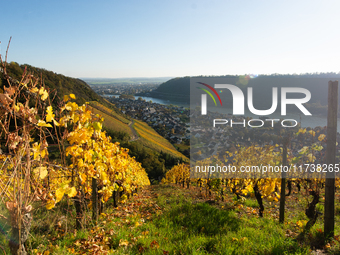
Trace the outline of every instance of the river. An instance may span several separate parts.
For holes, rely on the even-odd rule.
[[[301,124],[302,127],[309,127],[313,128],[319,126],[323,127],[327,125],[327,119],[325,115],[325,117],[313,116],[306,116],[302,114],[301,115],[297,114],[290,114],[286,116],[285,115],[284,119],[294,119]],[[157,98],[140,96],[134,96],[136,100],[140,97],[145,100],[147,101],[151,101],[155,103],[166,105],[170,105],[170,104],[189,108],[191,106],[188,104],[186,104],[182,102],[171,101]],[[268,115],[268,119],[283,119],[283,118],[279,113],[275,113],[269,116]],[[250,117],[258,119],[258,116],[255,115],[245,109],[245,115],[246,117]],[[337,126],[337,131],[340,132],[340,121],[338,117]],[[119,95],[102,95],[105,97],[119,97]],[[224,113],[226,109],[228,113],[232,113],[232,108],[223,109]],[[211,107],[213,111],[215,111],[219,112],[220,108]]]
[[[152,101],[154,103],[166,105],[171,105],[181,106],[189,108],[190,106],[190,104],[186,104],[182,102],[171,101],[157,98],[141,96],[134,96],[136,100],[140,97],[146,101]],[[119,97],[119,95],[101,95],[104,97]]]

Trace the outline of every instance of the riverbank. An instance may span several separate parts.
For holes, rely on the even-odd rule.
[[[302,114],[293,113],[284,117],[286,119],[293,119],[297,121],[303,127],[309,127],[314,128],[318,126],[323,127],[327,125],[327,114],[322,115],[318,115],[314,114],[311,116],[306,116]],[[187,108],[190,108],[190,103],[185,103],[181,102],[162,99],[152,97],[140,96],[134,96],[135,99],[141,98],[147,102],[151,101],[154,103],[165,105],[174,105]],[[232,108],[225,108],[221,109],[220,107],[210,107],[208,111],[213,111],[223,113],[228,113],[232,114]],[[278,113],[275,113],[269,116],[266,116],[266,118],[271,119],[282,119],[283,117]],[[250,117],[258,119],[259,116],[257,116],[246,110],[244,116],[246,117]],[[340,121],[338,117],[337,131],[340,132]],[[103,95],[103,97],[119,97],[119,95]]]

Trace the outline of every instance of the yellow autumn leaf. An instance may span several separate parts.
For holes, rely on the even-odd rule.
[[[299,129],[299,130],[296,134],[296,135],[303,134],[306,132],[306,129]]]
[[[74,254],[75,253],[75,249],[73,248],[68,248],[68,252],[71,252],[69,253]]]
[[[38,126],[45,127],[52,127],[52,125],[51,124],[47,124],[45,121],[39,120],[37,124]]]
[[[325,140],[323,139],[327,136],[324,134],[320,134],[318,138],[319,141]]]
[[[46,148],[42,150],[41,149],[40,154],[41,158],[44,158],[47,154],[48,156],[48,152]]]
[[[57,202],[61,201],[62,197],[63,198],[65,191],[62,187],[60,188],[58,188],[55,193],[56,201]]]
[[[311,153],[307,155],[307,157],[309,161],[310,162],[314,162],[315,158],[315,155],[314,157],[312,153]]]
[[[77,99],[76,98],[74,94],[70,94],[69,97],[73,99]]]
[[[122,202],[123,201],[126,201],[127,199],[127,197],[124,193],[121,197]]]
[[[298,151],[300,152],[298,153],[303,154],[308,152],[308,148],[309,147],[305,146],[303,148]]]
[[[93,123],[93,127],[96,131],[100,131],[102,128],[102,124],[99,122],[95,122]]]
[[[87,179],[87,175],[85,173],[81,173],[80,176],[81,183],[84,184],[85,183]]]
[[[88,209],[90,209],[91,211],[92,207],[92,202],[91,200],[88,204]]]
[[[41,180],[42,179],[43,179],[47,176],[48,172],[46,167],[38,167],[33,170],[35,175],[39,176]]]
[[[68,188],[65,193],[70,197],[75,197],[77,194],[76,188],[74,187],[70,188]]]
[[[66,103],[69,99],[69,96],[68,95],[64,95],[63,99]]]
[[[18,112],[19,112],[20,108],[20,106],[18,105],[14,105],[15,111]]]
[[[295,223],[301,228],[305,226],[307,222],[306,220],[300,220]]]
[[[309,132],[314,138],[315,135],[315,131],[311,130]]]
[[[36,160],[40,158],[40,144],[38,144],[37,142],[33,144],[32,149],[34,156],[34,160]]]
[[[128,246],[129,244],[130,243],[126,240],[120,239],[119,244],[119,246]]]
[[[43,95],[42,94],[41,98],[44,102],[48,97],[48,95],[49,95],[47,91],[45,91]]]
[[[77,110],[78,109],[78,105],[74,102],[68,102],[65,106],[66,110],[73,111]]]
[[[52,119],[53,121],[55,115],[53,114],[53,110],[52,106],[48,106],[46,112],[47,112],[46,119],[47,122],[52,122]]]
[[[60,126],[60,124],[54,119],[53,118],[53,122],[55,126]]]
[[[31,88],[30,91],[30,92],[35,93],[37,93],[39,91],[38,88],[34,87],[35,88]]]
[[[53,200],[49,200],[48,202],[47,200],[46,209],[48,209],[49,210],[55,207],[55,201]]]
[[[41,94],[41,99],[44,101],[47,99],[49,94],[48,93],[45,89],[46,88],[40,88],[39,93],[40,96]]]

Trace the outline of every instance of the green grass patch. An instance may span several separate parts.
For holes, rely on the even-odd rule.
[[[113,208],[108,202],[104,215],[100,216],[100,221],[96,227],[91,221],[91,211],[86,211],[87,229],[76,231],[74,227],[75,213],[72,202],[65,199],[53,210],[49,211],[42,207],[35,210],[34,215],[35,219],[27,246],[32,255],[34,251],[42,253],[48,251],[52,254],[93,254],[94,244],[99,246],[108,251],[108,254],[230,254],[311,254],[311,250],[323,245],[323,219],[321,215],[304,242],[298,241],[296,236],[303,231],[296,222],[308,220],[304,214],[304,209],[306,202],[303,194],[295,194],[287,198],[285,224],[278,224],[278,203],[271,203],[265,200],[265,215],[262,219],[257,216],[257,201],[250,197],[242,201],[234,201],[232,193],[227,195],[224,202],[200,197],[197,188],[183,189],[175,185],[153,185],[132,198],[127,204],[122,204],[117,208]],[[340,244],[334,243],[327,251],[333,254],[339,254]],[[6,246],[7,238],[0,234],[0,246]],[[336,215],[336,236],[339,232],[339,216]],[[323,208],[323,204],[319,203],[318,210]],[[3,226],[7,223],[0,220]],[[7,224],[7,234],[10,234]],[[66,221],[69,226],[66,230]]]

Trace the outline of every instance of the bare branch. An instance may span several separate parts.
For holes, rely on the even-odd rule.
[[[6,51],[5,59],[5,63],[7,63],[7,59],[9,47],[11,42],[12,37],[10,37],[8,45]]]

